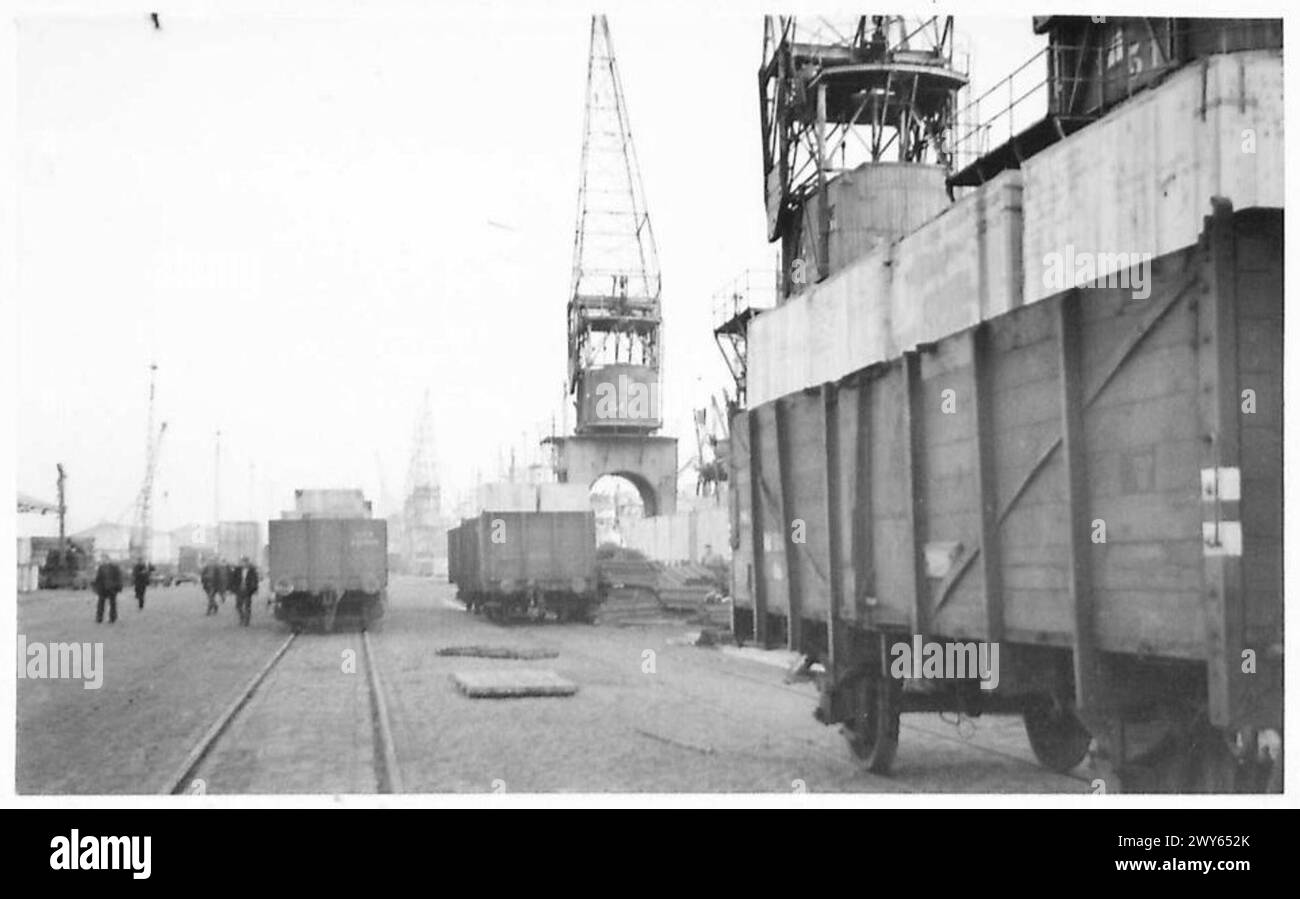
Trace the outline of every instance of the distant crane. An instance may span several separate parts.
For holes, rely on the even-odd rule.
[[[155,434],[154,423],[155,415],[156,376],[157,363],[151,363],[146,444],[146,466],[144,476],[136,502],[136,538],[135,543],[137,558],[145,563],[149,562],[152,531],[152,500],[153,486],[162,442],[168,424],[163,422]]]
[[[59,528],[59,542],[58,547],[61,554],[66,550],[66,496],[65,491],[66,473],[62,463],[56,463],[58,475],[57,480],[57,509]]]
[[[423,576],[433,576],[441,536],[436,529],[441,512],[441,496],[436,467],[436,456],[434,448],[433,417],[429,392],[425,390],[413,440],[403,507],[403,556],[409,572]]]
[[[437,506],[439,490],[434,442],[433,416],[429,392],[426,388],[422,401],[412,442],[406,485],[406,495],[408,500],[415,495],[424,493],[434,500],[434,506]]]
[[[694,460],[697,472],[696,495],[712,495],[719,501],[721,485],[727,481],[726,461],[719,447],[719,441],[726,441],[727,425],[716,395],[712,395],[710,399],[715,423],[711,429],[708,423],[709,407],[695,409],[693,417],[697,450]],[[705,448],[706,444],[709,449],[707,462]],[[721,438],[716,434],[721,431]]]

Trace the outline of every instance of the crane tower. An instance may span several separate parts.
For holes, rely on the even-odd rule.
[[[445,530],[441,526],[441,494],[436,471],[434,443],[433,418],[429,394],[427,390],[424,395],[414,435],[408,473],[402,517],[403,558],[409,572],[423,576],[432,576],[445,550]]]
[[[895,240],[937,215],[950,202],[946,180],[953,167],[957,95],[969,78],[955,65],[953,17],[909,17],[893,15],[861,15],[841,18],[766,16],[759,86],[768,239],[781,245],[780,301],[822,280],[883,241]]]
[[[556,446],[555,463],[558,480],[591,484],[603,474],[618,473],[636,485],[648,515],[671,511],[675,505],[676,440],[655,435],[664,420],[660,405],[662,352],[661,280],[656,245],[647,207],[620,75],[606,16],[591,17],[583,137],[571,283],[568,305],[568,389],[576,412],[573,436],[546,438]]]
[[[147,564],[150,560],[150,548],[152,533],[152,494],[161,444],[168,424],[163,422],[155,435],[154,424],[155,416],[156,375],[157,364],[151,362],[145,452],[146,463],[144,477],[136,500],[135,533],[132,543],[134,548],[133,557]]]

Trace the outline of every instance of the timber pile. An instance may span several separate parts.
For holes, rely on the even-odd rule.
[[[502,659],[533,659],[554,658],[558,657],[558,651],[539,648],[523,648],[513,647],[472,645],[470,646],[451,646],[438,649],[435,653],[440,656],[457,656]]]
[[[717,601],[716,575],[703,565],[687,563],[670,566],[646,559],[602,559],[598,563],[601,581],[605,586],[605,600],[598,611],[601,623],[620,625],[640,623],[659,623],[686,615],[702,624],[729,629],[731,620],[730,603]]]
[[[469,698],[504,698],[570,696],[577,692],[577,685],[561,677],[553,671],[533,669],[503,669],[454,673],[451,678],[459,690]]]

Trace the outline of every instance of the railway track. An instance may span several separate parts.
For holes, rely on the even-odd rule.
[[[209,768],[225,753],[252,753],[257,750],[238,745],[234,737],[240,717],[251,714],[254,699],[261,690],[264,703],[275,698],[262,691],[263,686],[273,672],[281,668],[293,645],[311,642],[294,632],[285,639],[267,661],[209,726],[166,780],[160,792],[169,795],[190,795],[206,793],[211,777],[207,776]],[[372,761],[374,793],[397,793],[402,791],[401,773],[394,747],[387,697],[376,661],[371,639],[364,629],[358,633],[369,706],[369,720],[373,735]],[[315,741],[321,733],[320,725],[300,730],[295,738],[302,741]],[[340,729],[346,730],[348,722],[340,722]]]

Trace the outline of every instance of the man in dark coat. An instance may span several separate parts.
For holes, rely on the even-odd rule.
[[[227,588],[227,566],[217,561],[210,561],[203,568],[201,574],[201,581],[202,587],[207,597],[207,606],[206,615],[213,615],[218,613],[217,597],[219,594],[223,604]]]
[[[135,595],[140,609],[142,610],[144,606],[145,593],[150,581],[150,574],[149,567],[141,560],[137,560],[134,565],[132,571],[132,581]]]
[[[245,626],[249,625],[251,621],[252,598],[257,593],[259,584],[257,570],[245,555],[236,571],[233,587],[235,594],[240,623]]]
[[[98,597],[96,612],[96,622],[102,624],[106,600],[109,605],[110,614],[109,623],[115,623],[117,619],[117,594],[123,589],[123,578],[121,568],[104,555],[98,568],[92,585]]]

